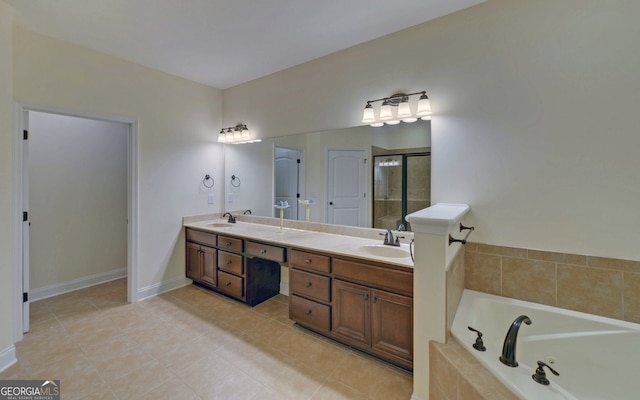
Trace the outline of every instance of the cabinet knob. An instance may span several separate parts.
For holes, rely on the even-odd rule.
[[[307,310],[305,314],[308,316],[312,314],[312,311],[311,310]]]
[[[230,286],[231,284],[231,282],[227,282],[225,286]]]
[[[305,287],[309,288],[313,285],[312,284],[311,282],[307,282],[305,285]]]
[[[226,246],[230,246],[233,244],[230,242],[226,242],[225,246],[226,244]]]
[[[232,264],[234,262],[231,260],[229,260],[225,263],[228,265]]]
[[[368,294],[364,294],[363,299],[365,301],[367,301],[369,298]]]
[[[266,249],[262,249],[260,252],[260,254],[264,254],[268,252],[267,251]]]
[[[377,301],[377,296],[374,296],[372,300],[372,303],[376,303]]]
[[[311,263],[311,259],[306,259],[305,262],[306,264],[310,264]]]

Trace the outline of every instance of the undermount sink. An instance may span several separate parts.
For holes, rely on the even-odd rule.
[[[229,227],[233,226],[233,224],[225,222],[216,222],[214,223],[208,224],[205,226],[216,228],[220,228]]]
[[[410,257],[410,252],[405,248],[401,247],[397,247],[386,245],[365,245],[360,247],[361,250],[371,255],[381,257],[395,258],[399,258]]]

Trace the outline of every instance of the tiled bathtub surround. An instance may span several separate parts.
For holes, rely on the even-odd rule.
[[[473,243],[467,243],[465,255],[465,287],[472,290],[584,312],[632,322],[640,323],[640,261],[634,261],[507,247]]]
[[[517,400],[516,396],[503,385],[470,354],[452,338],[447,345],[434,342],[430,342],[430,389],[429,400],[477,400],[481,399],[492,400]]]

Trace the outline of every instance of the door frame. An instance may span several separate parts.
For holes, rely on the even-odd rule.
[[[275,162],[277,149],[283,149],[297,152],[300,160],[298,165],[297,176],[298,194],[301,196],[306,195],[305,176],[305,156],[304,149],[274,144],[273,155],[273,195],[274,203],[275,205],[276,192],[275,194],[276,186],[276,173]],[[300,204],[296,201],[295,207],[297,216],[296,220],[304,221],[304,206]],[[274,208],[274,217],[278,217]]]
[[[23,152],[25,147],[23,142],[24,118],[25,113],[32,111],[105,121],[123,123],[129,126],[127,137],[128,144],[127,155],[127,288],[127,301],[132,304],[138,301],[137,289],[138,285],[138,147],[139,137],[138,120],[130,118],[76,110],[72,110],[56,107],[24,103],[14,101],[14,125],[13,164],[14,221],[13,226],[14,236],[14,275],[13,296],[15,300],[14,309],[14,343],[23,339],[23,274],[25,258],[23,254],[23,207],[25,186],[24,181],[26,172],[24,166]]]

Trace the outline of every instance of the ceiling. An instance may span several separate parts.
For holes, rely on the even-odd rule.
[[[4,0],[14,8],[14,21],[27,29],[221,89],[225,89],[409,27],[485,1],[479,0],[205,0]]]

